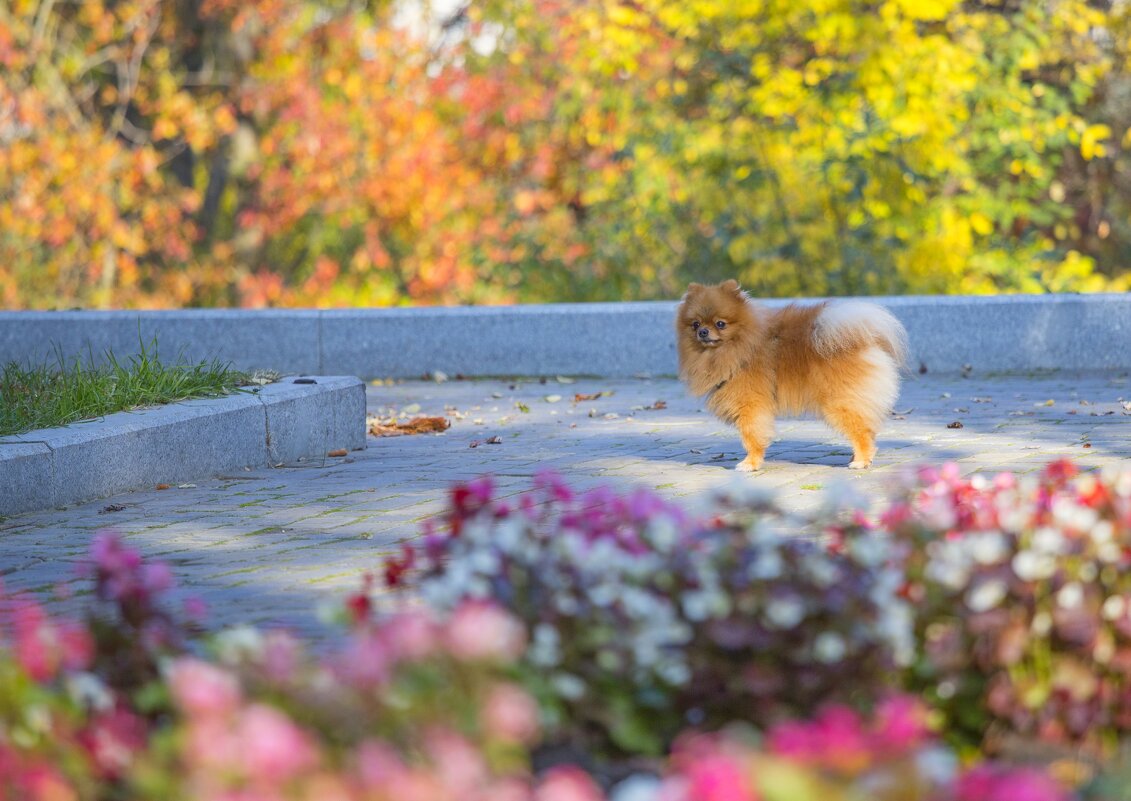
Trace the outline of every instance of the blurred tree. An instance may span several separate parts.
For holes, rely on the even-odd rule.
[[[412,32],[391,2],[351,0],[11,0],[0,8],[0,296],[5,306],[353,305],[675,297],[687,281],[735,276],[765,295],[1126,289],[1131,261],[1131,79],[1131,12],[1125,3],[1077,0],[484,0],[458,7],[428,29]]]
[[[674,296],[686,280],[738,276],[758,293],[775,295],[1090,290],[1127,287],[1128,238],[1113,242],[1117,220],[1128,220],[1127,197],[1119,185],[1123,155],[1116,132],[1128,131],[1131,115],[1107,97],[1129,94],[1127,8],[1079,0],[991,0],[961,3],[956,0],[747,0],[586,0],[582,2],[496,0],[470,6],[468,17],[492,28],[499,46],[478,61],[481,70],[510,65],[505,86],[544,85],[547,68],[555,70],[556,106],[533,137],[541,142],[572,138],[587,143],[616,169],[596,170],[578,160],[576,193],[588,211],[572,233],[585,247],[584,269],[562,269],[557,284],[592,298]],[[543,198],[547,218],[562,206]]]

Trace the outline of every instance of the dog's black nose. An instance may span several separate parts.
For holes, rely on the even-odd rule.
[[[709,330],[706,326],[698,328],[697,336],[702,340],[706,341],[709,337]]]

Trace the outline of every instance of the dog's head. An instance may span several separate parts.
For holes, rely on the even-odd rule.
[[[742,336],[745,328],[750,326],[751,314],[746,295],[736,281],[732,279],[719,284],[707,286],[695,283],[690,284],[677,312],[677,331],[682,342],[691,347],[705,350],[725,347],[728,342]]]

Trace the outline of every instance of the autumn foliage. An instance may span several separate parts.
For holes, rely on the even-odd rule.
[[[754,0],[488,0],[434,13],[423,3],[274,0],[85,0],[80,3],[16,0],[0,5],[0,300],[5,308],[349,305],[672,298],[687,280],[737,276],[758,293],[786,295],[1126,289],[1131,256],[1130,105],[1131,8],[1082,0]]]

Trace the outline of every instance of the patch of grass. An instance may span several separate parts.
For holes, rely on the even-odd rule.
[[[140,352],[123,363],[111,352],[107,352],[104,365],[95,365],[92,357],[83,362],[78,358],[68,365],[57,347],[55,366],[23,366],[11,361],[0,371],[0,436],[18,434],[37,429],[65,425],[121,411],[195,398],[217,397],[235,392],[250,380],[248,376],[217,360],[184,364],[180,353],[173,365],[163,364],[159,359],[156,337],[148,345],[139,339]]]
[[[818,483],[814,484],[804,484],[799,487],[803,490],[814,491],[823,489],[823,485]]]

